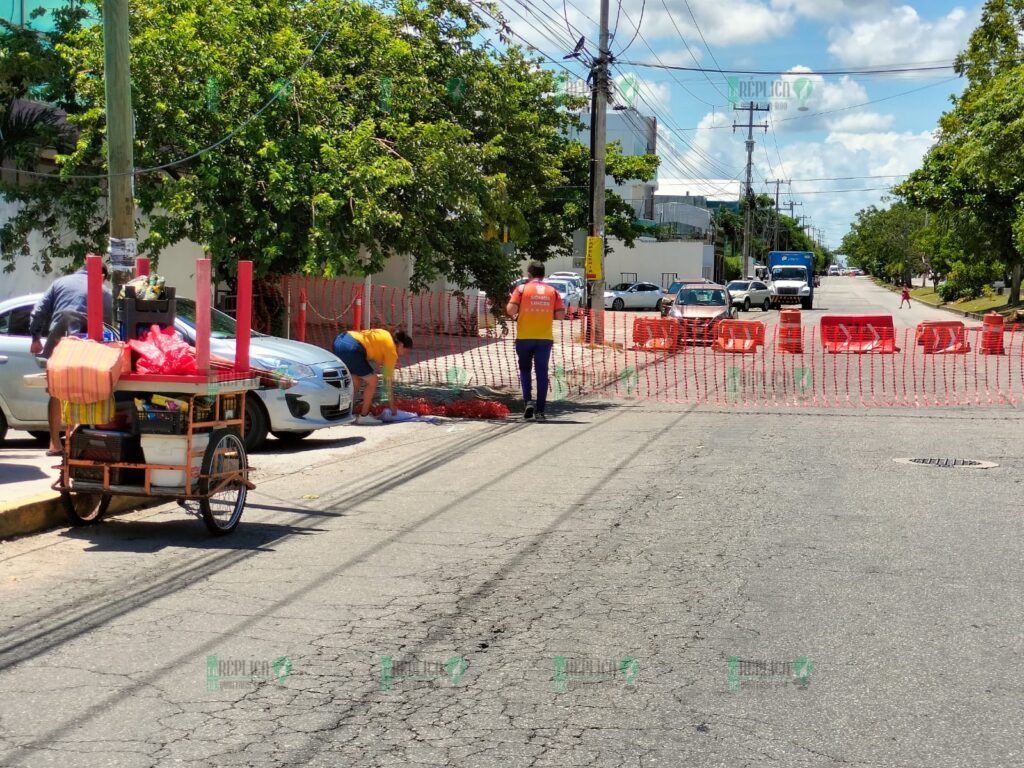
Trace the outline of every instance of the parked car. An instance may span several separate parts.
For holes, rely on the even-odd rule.
[[[723,320],[733,319],[735,310],[731,307],[730,293],[726,287],[715,284],[697,283],[682,286],[676,296],[668,317],[678,321],[678,338],[681,343],[711,343],[716,336],[718,324]]]
[[[556,289],[561,297],[566,310],[566,316],[571,317],[583,311],[584,299],[582,291],[572,282],[558,278],[551,277],[544,280],[546,284],[550,285]]]
[[[726,287],[729,293],[731,305],[740,307],[744,311],[749,311],[754,306],[759,307],[767,313],[771,308],[770,290],[766,284],[758,280],[744,281],[737,280],[729,283]]]
[[[676,280],[671,283],[661,304],[661,313],[663,317],[667,316],[673,304],[675,297],[682,286],[690,284],[713,284],[713,281],[706,278],[697,278],[690,280]]]
[[[294,380],[294,385],[286,389],[263,389],[246,398],[245,440],[247,449],[254,450],[264,443],[269,431],[283,441],[299,441],[318,429],[352,421],[352,378],[340,359],[319,347],[253,332],[249,356],[254,366],[276,371]],[[26,373],[40,373],[39,364],[29,350],[28,319],[39,295],[29,295],[0,303],[0,440],[9,427],[42,434],[47,430],[47,395],[45,390],[24,388],[22,378]],[[235,320],[214,309],[211,324],[211,354],[234,360]],[[178,297],[175,327],[190,344],[195,344],[195,305],[193,301]]]
[[[586,281],[581,275],[571,272],[566,272],[555,272],[548,276],[548,279],[554,279],[571,282],[582,294],[585,294],[586,288]]]
[[[625,309],[645,309],[659,311],[665,295],[661,288],[651,283],[639,282],[635,283],[620,283],[607,290],[604,295],[605,308],[619,311]]]

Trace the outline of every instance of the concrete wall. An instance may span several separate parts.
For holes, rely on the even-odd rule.
[[[605,280],[612,284],[627,281],[635,272],[637,281],[647,281],[666,287],[673,279],[713,278],[714,264],[714,247],[699,241],[672,241],[666,242],[636,241],[634,249],[627,248],[620,240],[611,237],[608,244],[610,252],[605,261]],[[582,256],[553,258],[546,262],[547,272],[572,271],[582,274]],[[582,254],[584,233],[578,233],[576,252]]]

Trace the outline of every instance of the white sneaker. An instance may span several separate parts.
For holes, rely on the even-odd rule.
[[[384,422],[371,415],[364,416],[360,415],[355,419],[355,424],[361,426],[375,426],[382,425]]]

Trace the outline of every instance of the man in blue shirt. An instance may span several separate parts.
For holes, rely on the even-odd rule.
[[[48,359],[61,339],[68,335],[87,332],[88,270],[84,267],[74,273],[57,279],[41,297],[34,308],[30,318],[31,354],[40,355]],[[50,443],[47,455],[54,456],[61,454],[60,435],[61,421],[60,400],[50,397],[48,405],[48,416]],[[111,319],[112,301],[112,291],[104,284],[103,297],[103,316],[105,320]],[[105,263],[102,268],[104,281],[108,276],[108,269]]]

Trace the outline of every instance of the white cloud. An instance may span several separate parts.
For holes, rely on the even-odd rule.
[[[804,17],[827,20],[845,16],[862,16],[875,15],[892,7],[892,0],[772,0],[772,7],[782,11],[789,11]]]
[[[833,132],[858,133],[867,133],[889,130],[894,122],[894,116],[890,114],[884,114],[868,111],[853,112],[828,121],[829,130]]]
[[[951,62],[964,47],[978,19],[978,10],[969,12],[957,6],[946,15],[934,21],[924,20],[911,5],[901,5],[883,16],[857,21],[850,26],[833,28],[829,33],[830,43],[828,51],[846,66],[872,66],[910,62]]]

